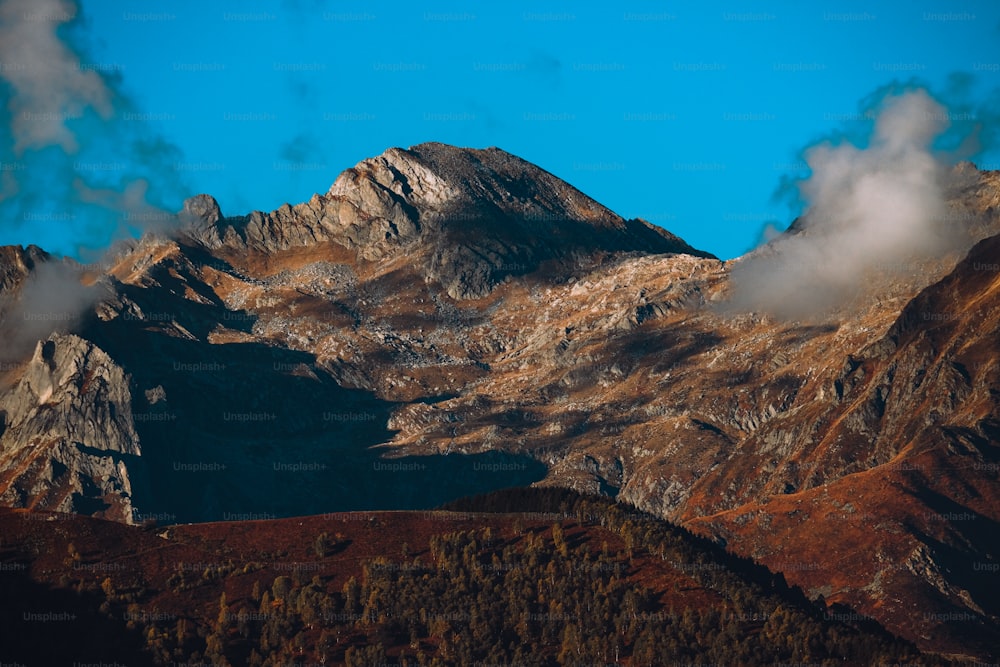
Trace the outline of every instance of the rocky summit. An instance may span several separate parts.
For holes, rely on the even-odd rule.
[[[229,218],[207,194],[186,201],[176,235],[144,237],[84,273],[94,295],[71,325],[56,329],[3,367],[0,401],[0,499],[10,506],[98,515],[127,522],[153,517],[170,522],[279,517],[358,509],[423,509],[469,494],[518,485],[560,486],[615,497],[684,526],[780,572],[814,599],[842,603],[931,651],[983,658],[999,645],[1000,461],[1000,174],[963,166],[948,195],[965,247],[905,273],[873,266],[866,291],[834,312],[805,322],[725,309],[732,267],[645,220],[625,220],[546,171],[496,148],[476,150],[424,144],[362,161],[304,204]],[[0,284],[5,312],[32,307],[18,300],[34,272],[54,260],[38,249],[0,248]],[[21,320],[6,317],[3,335],[12,335]]]
[[[430,143],[404,150],[392,148],[377,158],[365,160],[340,175],[325,196],[315,195],[306,205],[286,206],[270,214],[257,212],[239,219],[223,218],[216,201],[203,195],[188,201],[183,212],[192,239],[218,253],[268,254],[331,243],[350,252],[352,263],[396,260],[403,257],[419,265],[425,278],[439,284],[450,298],[461,300],[485,297],[508,276],[527,275],[545,267],[565,271],[578,255],[588,256],[599,250],[608,252],[685,253],[708,258],[665,230],[641,220],[625,220],[546,171],[499,149],[471,150]]]

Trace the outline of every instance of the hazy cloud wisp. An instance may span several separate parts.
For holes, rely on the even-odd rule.
[[[946,252],[957,246],[960,236],[946,224],[945,186],[951,166],[933,149],[933,141],[948,129],[948,110],[922,89],[883,98],[867,146],[859,147],[847,142],[818,144],[804,153],[812,174],[797,185],[807,208],[793,232],[776,238],[761,249],[737,261],[732,270],[732,296],[726,308],[736,311],[762,311],[781,318],[801,318],[822,314],[852,299],[864,286],[867,272]]]
[[[0,134],[0,161],[5,163],[0,182],[0,230],[17,238],[25,237],[51,251],[99,259],[113,242],[143,232],[173,233],[177,217],[149,200],[150,190],[156,188],[152,201],[178,200],[184,189],[173,166],[180,152],[140,118],[111,68],[99,63],[85,63],[73,37],[79,37],[78,4],[72,0],[0,0],[0,91],[5,109]],[[70,330],[101,295],[102,289],[83,286],[79,264],[54,258],[37,264],[15,300],[11,294],[0,305],[0,318],[4,324],[3,356],[17,359],[54,331]]]

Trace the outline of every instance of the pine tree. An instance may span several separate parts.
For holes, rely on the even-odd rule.
[[[554,523],[552,527],[552,533],[553,543],[556,550],[563,558],[568,558],[568,546],[565,539],[562,527],[559,523]]]
[[[227,602],[226,594],[223,590],[219,600],[219,610],[216,621],[216,630],[222,632],[229,626],[229,610]]]
[[[314,551],[317,556],[323,559],[333,551],[333,541],[325,530],[318,535],[314,542]]]
[[[360,610],[361,587],[354,576],[351,576],[345,583],[342,590],[345,602],[345,613],[353,615],[358,614]]]
[[[567,623],[563,632],[561,648],[557,658],[560,664],[565,665],[576,664],[582,656],[582,650],[581,641],[578,629],[575,623]]]

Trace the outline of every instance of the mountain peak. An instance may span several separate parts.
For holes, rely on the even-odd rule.
[[[624,219],[564,181],[528,161],[495,147],[481,149],[465,148],[429,141],[406,149],[392,147],[377,157],[364,160],[341,175],[329,193],[336,195],[344,194],[346,188],[356,186],[359,174],[368,177],[399,195],[418,208],[435,209],[441,212],[458,209],[466,213],[469,206],[490,207],[507,215],[522,217],[536,222],[570,220],[620,228],[624,227]]]
[[[442,205],[461,195],[458,189],[448,184],[445,178],[423,160],[415,150],[418,146],[408,150],[399,148],[389,148],[379,156],[362,160],[356,166],[341,173],[329,190],[328,195],[336,197],[349,195],[358,185],[357,177],[364,176],[370,178],[376,183],[402,197],[421,201],[428,205]],[[456,151],[464,150],[451,147]]]
[[[637,252],[650,254],[681,253],[711,258],[665,230],[641,220],[626,220],[544,169],[498,148],[475,149],[425,142],[407,149],[391,148],[342,172],[326,193],[298,206],[285,206],[269,214],[258,212],[239,218],[223,218],[214,199],[204,194],[187,201],[182,215],[189,221],[189,237],[212,249],[228,249],[238,256],[249,250],[267,254],[330,242],[353,252],[360,262],[380,261],[399,256],[409,257],[425,278],[440,284],[454,298],[482,298],[508,275],[533,273],[547,262],[559,273],[576,257],[621,252]]]

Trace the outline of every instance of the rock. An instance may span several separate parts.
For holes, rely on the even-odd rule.
[[[184,233],[189,234],[195,239],[210,248],[215,249],[220,247],[223,243],[223,239],[220,235],[219,226],[223,219],[219,205],[214,198],[206,194],[201,194],[185,200],[182,210],[179,215]]]
[[[30,245],[25,248],[18,246],[0,246],[0,299],[16,290],[39,262],[49,261],[50,255],[37,246]]]
[[[164,402],[167,400],[166,393],[162,385],[157,385],[157,386],[147,390],[144,392],[147,402],[151,405],[155,405],[160,402]]]
[[[0,410],[5,416],[5,427],[0,438],[0,470],[4,470],[0,495],[16,506],[29,506],[67,512],[95,513],[126,521],[131,521],[131,483],[125,462],[141,455],[141,449],[133,423],[128,378],[106,353],[89,342],[74,335],[56,335],[39,342],[18,383],[0,399]]]

